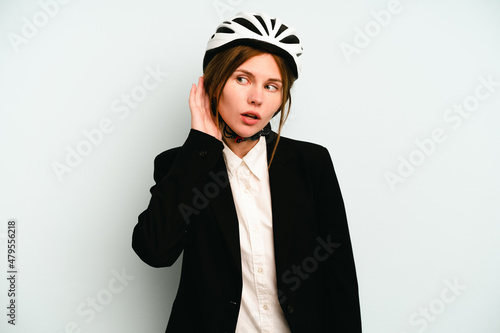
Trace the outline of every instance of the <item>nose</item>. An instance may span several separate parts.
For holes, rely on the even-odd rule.
[[[255,85],[250,88],[248,96],[248,103],[251,104],[259,106],[262,104],[263,96],[263,92],[262,88],[258,87]]]

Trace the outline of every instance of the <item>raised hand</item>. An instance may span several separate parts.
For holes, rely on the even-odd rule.
[[[220,131],[214,121],[214,117],[211,111],[210,102],[204,88],[204,84],[203,77],[199,77],[198,85],[193,84],[191,88],[189,99],[189,105],[191,113],[191,128],[208,134],[222,141],[222,136]]]

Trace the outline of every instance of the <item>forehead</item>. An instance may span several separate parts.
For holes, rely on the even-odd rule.
[[[272,55],[268,53],[264,53],[253,57],[249,59],[242,64],[237,68],[235,72],[240,71],[248,72],[250,74],[256,77],[263,78],[277,78],[281,79],[281,74],[278,66],[275,59]]]

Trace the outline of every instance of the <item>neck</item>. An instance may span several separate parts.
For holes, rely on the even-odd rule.
[[[237,143],[233,140],[235,139],[229,139],[224,137],[223,139],[225,143],[238,157],[242,158],[257,144],[258,140],[252,141],[254,140],[241,141],[243,142]]]

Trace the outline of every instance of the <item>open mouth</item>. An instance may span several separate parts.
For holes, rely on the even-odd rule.
[[[253,119],[259,119],[256,115],[252,114],[250,114],[246,113],[248,114],[243,114],[243,116]]]

